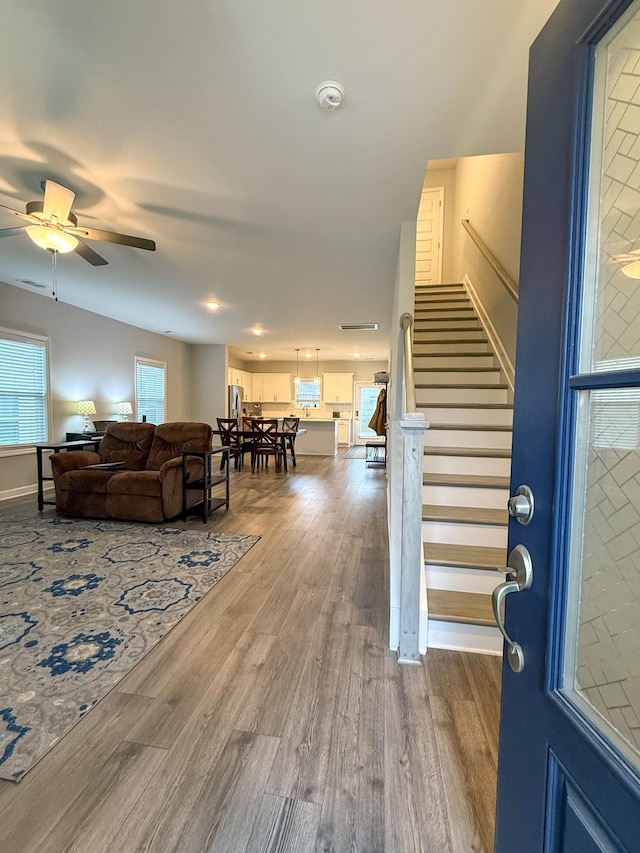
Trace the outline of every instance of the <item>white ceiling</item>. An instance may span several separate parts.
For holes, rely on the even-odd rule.
[[[322,360],[347,358],[355,351],[376,358],[386,358],[400,223],[415,218],[427,160],[523,149],[527,49],[558,0],[455,2],[448,0],[270,0],[111,0],[102,3],[83,0],[3,0],[0,46],[0,203],[16,207],[41,197],[40,181],[50,177],[78,193],[73,209],[80,223],[155,239],[157,253],[102,243],[91,244],[110,264],[95,269],[73,253],[58,258],[58,293],[61,300],[156,332],[168,331],[184,341],[227,344],[278,359],[295,358],[295,347],[320,347]],[[0,279],[17,286],[22,278],[51,286],[50,257],[23,235],[0,240]],[[342,108],[323,112],[313,97],[318,82],[338,79],[347,88]],[[378,333],[344,333],[338,323],[379,322]],[[15,218],[0,209],[0,229],[17,225]],[[223,304],[215,316],[202,307],[208,297]],[[261,340],[249,332],[257,324],[266,330]]]

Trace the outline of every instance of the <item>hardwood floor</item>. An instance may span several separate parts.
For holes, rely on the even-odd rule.
[[[361,853],[451,853],[492,850],[500,679],[499,659],[431,650],[422,667],[400,666],[388,648],[388,564],[384,469],[369,468],[359,459],[303,457],[289,474],[267,471],[232,473],[231,510],[214,512],[206,527],[220,531],[259,534],[262,539],[152,652],[18,783],[0,782],[0,850],[4,853],[105,853],[213,851]],[[35,498],[11,504],[11,511],[33,514]],[[196,517],[187,524],[203,529]]]

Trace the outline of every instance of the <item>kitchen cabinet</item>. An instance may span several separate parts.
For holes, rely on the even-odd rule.
[[[259,402],[264,402],[287,403],[293,401],[292,382],[292,374],[278,373],[254,373],[252,376],[252,401]]]
[[[351,445],[350,435],[350,431],[351,419],[338,419],[338,445]]]
[[[242,386],[242,380],[241,382],[242,374],[242,370],[235,368],[228,368],[228,385],[237,385]]]
[[[353,403],[353,373],[323,373],[323,403]]]
[[[240,384],[244,390],[244,400],[249,401],[253,401],[254,399],[252,395],[253,391],[253,381],[252,383],[253,375],[246,371],[240,371],[240,377],[241,381]]]

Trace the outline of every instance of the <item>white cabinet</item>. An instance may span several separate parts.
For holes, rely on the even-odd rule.
[[[240,371],[240,384],[244,390],[244,400],[249,401],[254,401],[252,394],[253,390],[252,383],[252,379],[253,375],[246,371]]]
[[[323,373],[323,403],[353,403],[353,373]]]
[[[351,419],[339,419],[338,424],[338,445],[351,445],[350,435],[350,431]]]
[[[293,401],[292,384],[292,375],[281,373],[268,373],[260,374],[256,373],[252,375],[252,401],[259,402],[264,402],[287,403]]]
[[[228,368],[228,385],[237,385],[242,386],[242,373],[244,372],[239,369],[235,368]]]

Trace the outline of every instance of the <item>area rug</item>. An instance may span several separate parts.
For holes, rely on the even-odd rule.
[[[344,458],[347,459],[365,459],[366,454],[366,450],[364,446],[360,445],[354,445],[346,452]]]
[[[19,519],[0,514],[0,778],[18,781],[57,742],[166,635],[260,538],[256,536],[227,534],[126,523],[36,517]]]

